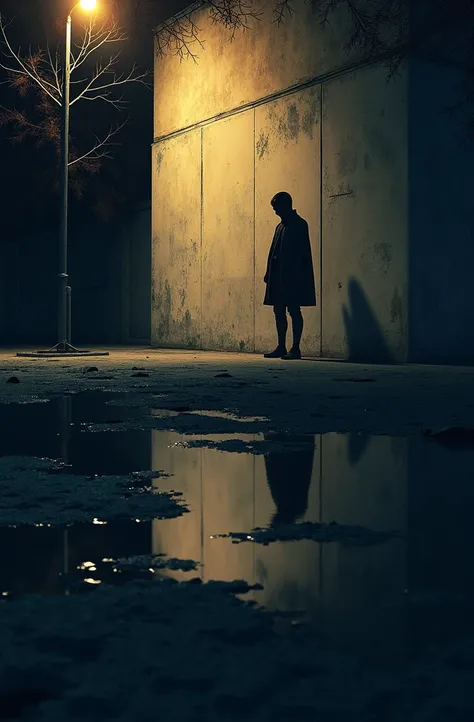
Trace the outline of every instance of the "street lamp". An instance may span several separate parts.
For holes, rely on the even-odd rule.
[[[71,345],[71,288],[68,283],[68,197],[69,175],[68,171],[69,159],[69,124],[70,102],[71,48],[71,38],[72,14],[75,9],[79,7],[85,11],[91,12],[96,8],[97,0],[78,0],[67,16],[66,27],[65,53],[63,67],[62,99],[61,112],[62,117],[61,128],[60,163],[60,236],[59,240],[60,254],[58,312],[58,343],[52,348],[46,351],[28,352],[18,352],[17,356],[21,357],[76,356],[108,356],[110,352],[96,351],[80,351]]]
[[[89,13],[96,8],[96,0],[79,0],[67,16],[65,50],[63,77],[62,100],[61,147],[60,160],[60,251],[59,286],[58,311],[58,342],[51,351],[66,353],[78,353],[77,349],[71,345],[71,288],[68,283],[68,197],[69,175],[68,171],[69,157],[69,130],[70,96],[71,54],[71,37],[72,13],[78,6]]]

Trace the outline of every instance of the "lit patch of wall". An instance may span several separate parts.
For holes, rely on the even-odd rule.
[[[356,50],[349,52],[345,47],[349,37],[349,20],[343,5],[331,18],[331,22],[323,26],[309,3],[304,0],[292,2],[295,12],[280,25],[274,22],[271,3],[265,3],[261,20],[250,21],[248,30],[238,30],[231,42],[229,31],[221,24],[212,22],[208,8],[204,7],[193,14],[205,47],[194,44],[193,49],[198,56],[196,64],[190,58],[183,61],[176,55],[157,57],[155,63],[155,89],[154,136],[158,137],[227,111],[313,76],[324,74],[356,59]],[[259,11],[262,6],[261,0],[249,0]]]
[[[201,344],[201,134],[199,129],[157,145],[153,148],[152,194],[153,202],[152,225],[152,341],[153,345],[199,348]]]
[[[203,128],[203,216],[202,221],[203,237],[202,266],[202,348],[251,351],[254,347],[254,155],[253,142],[254,113],[250,111]]]

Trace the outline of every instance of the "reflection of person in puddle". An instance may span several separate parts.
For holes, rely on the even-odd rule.
[[[272,527],[279,524],[291,524],[304,516],[308,505],[308,495],[311,482],[314,454],[314,443],[308,443],[308,447],[297,451],[285,453],[276,452],[265,455],[265,463],[268,485],[277,510],[271,520]],[[265,436],[265,440],[272,440],[272,437]]]

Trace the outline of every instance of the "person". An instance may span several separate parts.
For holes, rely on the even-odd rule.
[[[274,351],[264,354],[265,358],[301,359],[300,343],[303,330],[303,318],[300,306],[316,306],[316,299],[313,267],[308,224],[293,208],[292,196],[286,192],[279,192],[270,201],[276,215],[282,220],[276,227],[269,253],[264,281],[267,285],[263,304],[273,306],[275,318],[278,342]],[[287,317],[287,309],[292,321],[293,345],[287,354],[286,339],[288,326]]]

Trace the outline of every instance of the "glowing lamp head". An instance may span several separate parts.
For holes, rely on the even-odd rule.
[[[80,0],[79,4],[81,8],[87,11],[91,11],[95,9],[96,7],[96,0]]]

